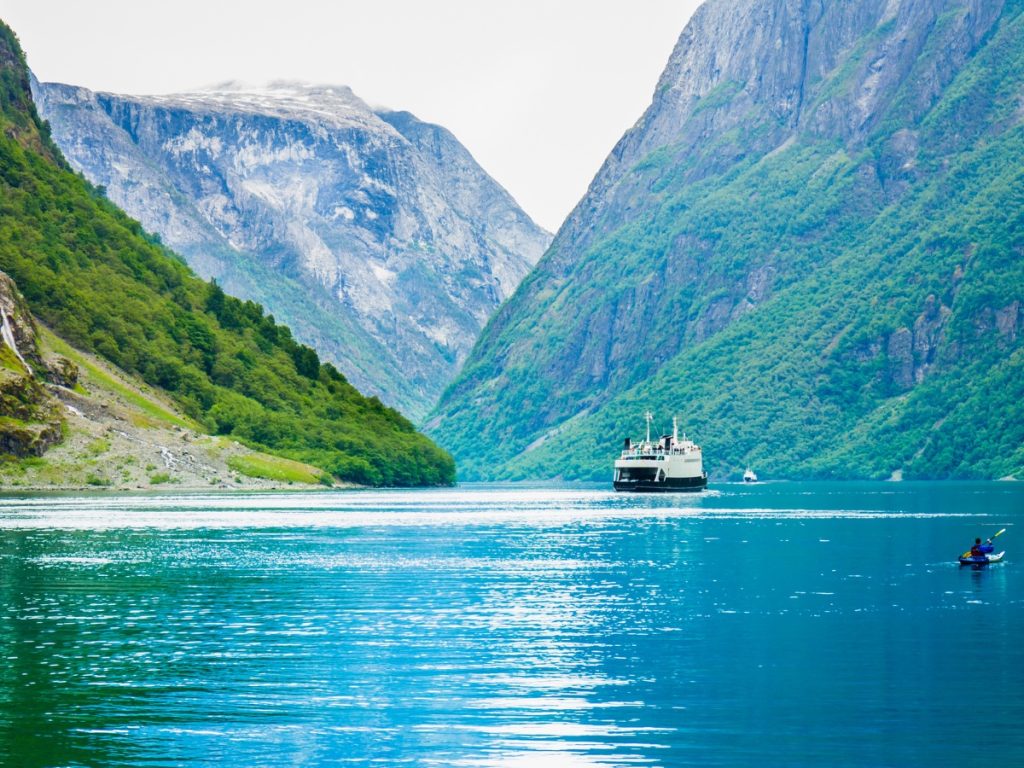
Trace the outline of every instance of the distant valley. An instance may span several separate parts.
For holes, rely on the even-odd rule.
[[[612,150],[585,195],[553,239],[530,220],[447,130],[406,113],[372,109],[347,88],[276,83],[258,90],[231,84],[185,95],[130,97],[56,84],[31,83],[47,124],[23,103],[29,75],[8,69],[9,202],[0,226],[0,267],[16,280],[36,315],[61,338],[159,389],[203,429],[320,469],[341,480],[377,485],[446,483],[454,478],[451,451],[461,480],[607,479],[622,437],[641,434],[644,410],[655,410],[662,432],[679,416],[681,428],[702,445],[711,480],[738,479],[748,465],[764,478],[1022,478],[1024,469],[1024,4],[994,0],[871,0],[851,5],[762,0],[708,0],[684,28],[645,112]],[[50,134],[70,163],[99,188],[74,181]],[[163,314],[139,325],[139,307],[149,301]],[[167,248],[217,285],[198,283]],[[61,192],[25,196],[41,179]],[[423,425],[434,446],[388,405]],[[50,196],[80,216],[57,217]],[[109,201],[123,206],[143,227],[123,217]],[[111,311],[110,292],[128,297]]]
[[[216,279],[228,293],[259,302],[347,376],[356,386],[415,418],[423,416],[456,373],[491,314],[513,291],[551,241],[445,128],[420,121],[409,113],[371,109],[348,88],[280,83],[257,89],[228,84],[196,93],[150,97],[97,93],[70,85],[32,82],[41,117],[48,120],[55,141],[71,165],[179,254],[202,276]]]

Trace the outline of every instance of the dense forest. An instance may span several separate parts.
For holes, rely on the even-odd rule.
[[[27,66],[14,33],[0,22],[0,269],[14,278],[38,318],[73,345],[99,355],[167,392],[187,413],[216,434],[228,435],[252,447],[313,464],[346,481],[372,485],[434,485],[454,482],[454,464],[450,456],[414,429],[409,421],[375,398],[364,397],[330,364],[322,364],[314,350],[295,342],[288,328],[278,324],[255,303],[240,301],[196,277],[188,267],[84,180],[69,170],[31,103]]]

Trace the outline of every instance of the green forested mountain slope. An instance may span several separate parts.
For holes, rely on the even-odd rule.
[[[1003,477],[1024,468],[1024,412],[1020,337],[1024,296],[1024,24],[1019,3],[988,2],[821,4],[727,1],[706,3],[683,35],[647,114],[622,140],[538,267],[490,325],[430,422],[431,433],[456,454],[465,477],[606,477],[622,436],[640,431],[642,410],[653,408],[667,425],[674,411],[704,448],[712,475],[733,476],[749,463],[768,476],[909,477]],[[776,37],[758,37],[765,23]]]
[[[294,342],[288,329],[275,323],[256,303],[239,301],[195,277],[183,263],[143,233],[138,225],[67,168],[32,106],[25,60],[11,30],[0,22],[0,269],[14,278],[34,313],[69,342],[99,355],[169,393],[193,417],[213,431],[275,453],[315,464],[346,480],[370,484],[439,484],[453,481],[453,460],[396,412],[358,393],[331,365],[321,365],[314,351]]]

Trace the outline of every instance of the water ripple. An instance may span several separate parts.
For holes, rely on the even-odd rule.
[[[0,765],[305,765],[524,766],[932,764],[981,728],[1008,765],[1024,751],[1018,723],[1024,714],[1023,583],[1012,563],[977,573],[954,566],[949,555],[980,527],[1008,527],[1011,540],[1019,513],[1003,503],[1005,491],[948,498],[901,489],[812,492],[780,485],[691,497],[633,499],[593,489],[482,489],[398,492],[17,498],[0,502]],[[962,706],[960,681],[949,670],[985,670],[1001,695]]]

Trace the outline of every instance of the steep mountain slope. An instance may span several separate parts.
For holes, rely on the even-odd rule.
[[[32,312],[72,345],[100,356],[169,394],[187,415],[211,431],[318,466],[343,479],[369,484],[434,484],[451,482],[455,471],[451,458],[414,429],[400,414],[359,393],[330,364],[322,364],[313,350],[295,343],[288,328],[277,324],[256,304],[227,297],[219,286],[199,280],[183,263],[144,234],[141,227],[68,168],[31,103],[28,70],[13,32],[0,22],[0,268],[16,281]]]
[[[464,477],[605,476],[621,436],[637,431],[640,412],[658,409],[665,424],[675,410],[704,448],[713,475],[735,475],[749,462],[770,476],[1004,476],[1024,466],[1020,334],[1024,281],[1022,272],[1024,24],[1020,2],[911,0],[825,3],[778,0],[712,0],[699,9],[680,38],[646,114],[621,140],[538,266],[492,321],[428,424],[428,431],[457,455]]]
[[[450,132],[403,112],[373,111],[348,88],[276,83],[260,91],[229,84],[204,92],[158,97],[128,97],[64,85],[34,83],[40,113],[52,126],[54,139],[74,167],[184,257],[202,276],[215,278],[230,293],[260,302],[360,387],[415,416],[422,416],[454,375],[486,321],[537,260],[550,239],[478,165]]]

